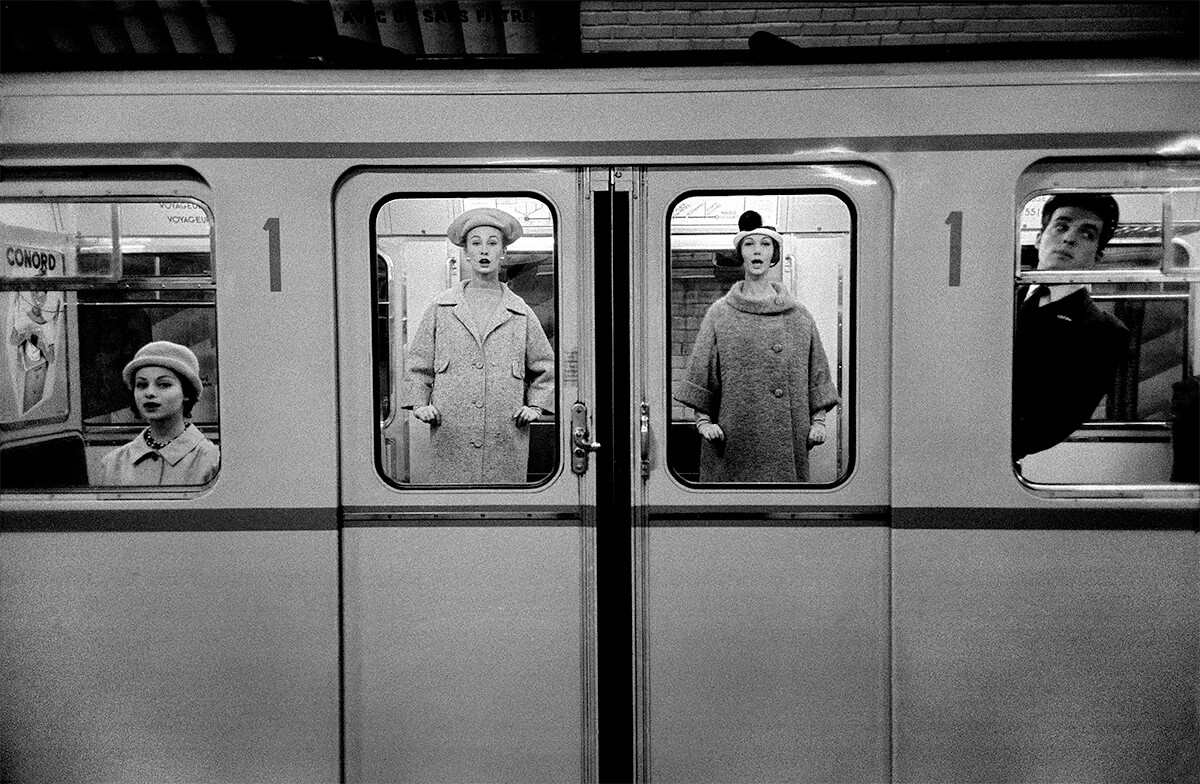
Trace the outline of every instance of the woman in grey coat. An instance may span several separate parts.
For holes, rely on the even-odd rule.
[[[519,222],[506,212],[491,207],[468,210],[453,221],[446,234],[452,243],[461,247],[473,276],[439,295],[424,313],[408,355],[408,399],[404,408],[412,409],[417,419],[430,425],[430,475],[440,484],[510,484],[527,482],[529,424],[555,407],[555,356],[538,318],[524,300],[499,281],[499,269],[507,247],[523,234]]]
[[[808,451],[825,440],[825,413],[839,402],[813,316],[781,285],[768,280],[768,270],[779,262],[783,239],[773,227],[764,227],[755,211],[742,214],[734,244],[745,276],[706,311],[684,378],[674,398],[696,410],[696,424],[701,437],[700,481],[705,482],[803,482],[809,479]]]

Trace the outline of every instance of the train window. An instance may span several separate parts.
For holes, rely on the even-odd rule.
[[[0,491],[98,487],[203,486],[219,471],[220,436],[214,275],[210,213],[195,201],[0,201],[0,231],[6,259],[0,270],[0,328],[4,329],[3,359],[0,363]]]
[[[1018,476],[1037,485],[1156,485],[1197,482],[1197,346],[1200,216],[1200,189],[1138,189],[1133,191],[1088,189],[1037,194],[1024,203],[1019,220],[1018,259],[1015,279],[1014,400],[1013,451]]]
[[[673,403],[667,458],[674,476],[688,484],[730,483],[831,485],[845,476],[850,463],[849,414],[852,402],[846,398],[845,376],[850,350],[850,305],[853,223],[851,207],[843,197],[831,192],[756,193],[692,193],[674,202],[667,229],[670,252],[670,375]]]
[[[373,335],[378,429],[376,453],[381,474],[397,485],[537,485],[558,471],[556,223],[551,205],[535,195],[392,196],[377,206],[374,219],[375,274]]]

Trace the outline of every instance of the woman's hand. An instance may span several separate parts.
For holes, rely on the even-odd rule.
[[[516,411],[513,416],[516,426],[523,427],[535,421],[541,416],[542,412],[540,408],[528,406],[523,406]]]
[[[697,422],[697,430],[704,439],[711,442],[724,440],[724,434],[720,426],[708,420],[701,420]]]
[[[825,442],[826,438],[826,430],[824,421],[812,421],[807,440],[807,446],[810,449]]]
[[[425,405],[415,408],[413,411],[414,416],[421,421],[430,424],[440,424],[440,415],[437,409],[432,405]]]

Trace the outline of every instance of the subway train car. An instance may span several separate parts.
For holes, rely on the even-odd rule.
[[[1200,776],[1200,485],[1197,478],[1196,377],[1200,354],[1200,69],[1195,62],[1123,60],[576,70],[168,72],[7,75],[0,85],[0,291],[4,357],[0,364],[0,776],[5,782],[1196,781]],[[780,478],[766,460],[737,482],[705,476],[695,411],[676,399],[709,308],[742,278],[733,242],[748,210],[774,228],[783,246],[769,279],[810,313],[838,399],[804,477]],[[554,353],[553,399],[528,427],[529,459],[505,482],[432,463],[434,428],[413,416],[409,388],[421,318],[473,274],[446,231],[457,214],[480,207],[505,211],[522,226],[498,274],[535,316]],[[1123,324],[1129,342],[1099,404],[1056,444],[1025,455],[1014,444],[1015,325],[1029,285],[1087,287],[1097,308]],[[220,472],[207,484],[104,485],[102,458],[143,433],[121,371],[143,344],[160,339],[191,348],[203,389],[190,421],[220,449]],[[1081,270],[1038,267],[1044,205],[1058,193],[1111,194],[1120,212],[1100,261]],[[527,367],[480,352],[434,352],[433,379],[453,372],[481,381],[460,405],[484,411],[504,405],[495,385],[527,383]],[[778,406],[808,393],[775,370],[797,346],[786,336],[763,339],[763,356],[725,356],[759,387],[748,408]],[[484,466],[499,434],[483,430],[469,444]],[[1048,406],[1066,384],[1044,386]]]

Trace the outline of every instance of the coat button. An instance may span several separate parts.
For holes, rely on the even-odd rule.
[[[775,304],[778,305],[783,305],[784,301],[782,297],[777,297],[775,300]]]
[[[784,392],[782,388],[776,388],[773,393],[775,397],[780,398],[783,396]]]
[[[772,346],[772,350],[776,353],[781,353],[783,349],[783,345],[781,343],[777,343]]]
[[[477,408],[481,408],[483,407],[483,403],[479,400],[476,400],[471,404]]]
[[[473,363],[473,365],[476,369],[481,369],[485,366],[484,365],[481,361],[477,361]]]
[[[476,448],[481,448],[482,446],[482,442],[478,440],[474,440],[473,442],[472,440],[472,446]]]

